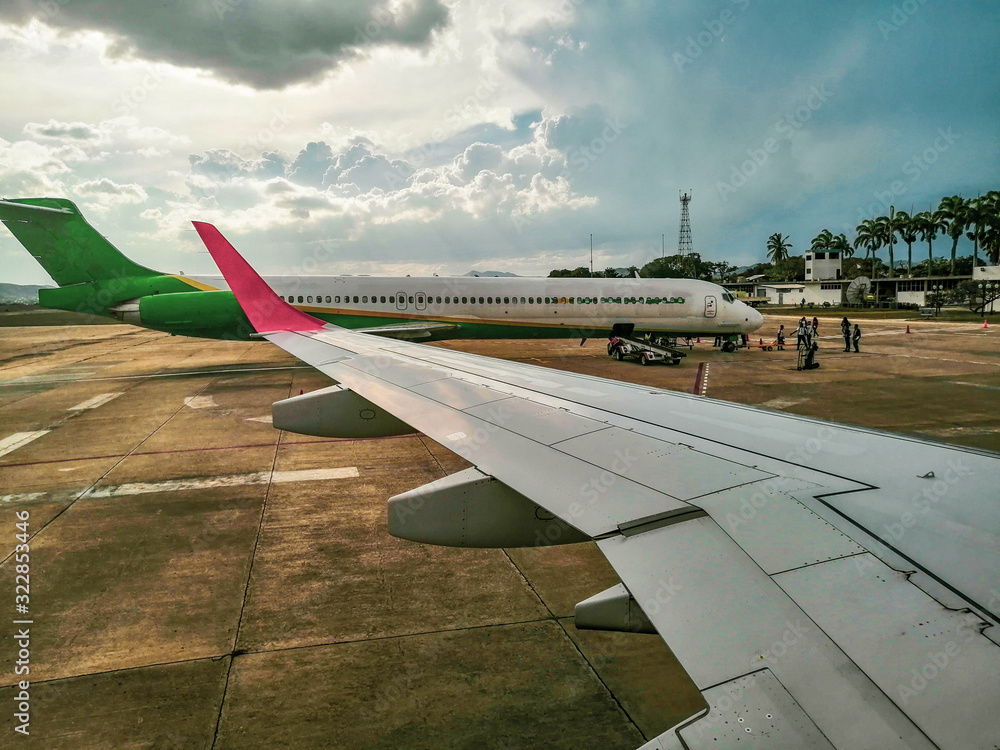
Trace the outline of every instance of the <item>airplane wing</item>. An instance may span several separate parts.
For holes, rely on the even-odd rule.
[[[407,340],[416,340],[429,338],[436,334],[448,333],[456,330],[459,326],[452,324],[427,321],[401,324],[396,324],[358,329],[352,329],[358,333],[366,333],[383,337]]]
[[[997,748],[1000,735],[1000,537],[1000,456],[661,390],[375,337],[326,325],[280,301],[213,226],[195,225],[251,321],[265,338],[335,379],[333,400],[350,393],[376,421],[383,410],[396,428],[418,430],[469,460],[475,467],[390,500],[390,532],[405,538],[457,545],[510,546],[594,540],[623,582],[576,606],[578,627],[659,632],[702,692],[708,708],[646,744],[645,750],[692,748]]]

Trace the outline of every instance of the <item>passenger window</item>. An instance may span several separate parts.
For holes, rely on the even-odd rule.
[[[461,297],[462,304],[467,304],[467,298],[463,296],[462,299]]]
[[[334,297],[334,301],[339,304],[341,300],[339,295]]]
[[[412,295],[408,297],[408,301],[412,304],[414,302],[414,298]]]
[[[505,305],[510,304],[509,299],[508,297],[504,297],[503,300],[503,301]]]
[[[381,303],[385,303],[386,301],[386,297],[381,295],[380,300]]]
[[[388,300],[390,304],[395,304],[395,295],[390,295]]]
[[[353,298],[353,302],[356,303],[360,302],[359,301],[359,297],[355,295]]]
[[[479,297],[479,304],[484,304],[484,299],[483,297]]]
[[[298,302],[301,303],[303,302],[303,296],[299,295],[298,298]]]
[[[442,300],[441,297],[436,297],[436,303],[439,304],[443,301]]]
[[[444,299],[445,303],[446,304],[450,304],[450,297],[446,296]]]
[[[368,298],[367,296],[363,296],[362,298],[362,302],[366,304],[368,303]]]
[[[487,302],[488,304],[492,304],[493,302],[493,298],[491,297],[487,297]]]

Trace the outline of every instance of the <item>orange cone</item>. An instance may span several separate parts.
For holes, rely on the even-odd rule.
[[[985,321],[984,319],[982,328],[986,329],[988,328],[988,324],[986,320]]]
[[[907,324],[905,333],[908,334],[910,334],[911,333],[909,324]]]
[[[759,340],[759,345],[762,346],[763,346],[763,340],[761,337]]]

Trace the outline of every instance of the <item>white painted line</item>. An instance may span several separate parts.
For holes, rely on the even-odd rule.
[[[329,469],[289,471],[285,472],[259,472],[237,475],[224,475],[203,478],[171,480],[153,483],[132,483],[100,487],[86,492],[81,498],[105,498],[164,492],[184,491],[252,485],[268,484],[268,482],[281,483],[304,481],[316,481],[359,477],[357,467],[340,467]]]
[[[51,430],[39,430],[39,431],[15,433],[0,441],[0,456],[6,455],[16,450],[30,442],[47,434]]]
[[[217,405],[212,396],[197,396],[193,397],[186,397],[184,400],[185,405],[193,409],[212,408],[219,406]]]
[[[107,403],[121,395],[124,392],[112,392],[99,395],[80,403],[70,408],[66,411],[77,412],[94,409]]]
[[[264,423],[269,424],[273,424],[273,415],[266,415],[268,416],[248,418],[247,417],[246,421],[251,421]]]
[[[9,494],[0,496],[0,505],[12,503],[28,502],[42,497],[47,494],[44,492],[34,492],[32,493]]]

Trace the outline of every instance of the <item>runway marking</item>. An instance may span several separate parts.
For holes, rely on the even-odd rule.
[[[0,505],[33,501],[51,495],[52,499],[101,499],[164,492],[186,491],[279,483],[305,482],[353,478],[360,476],[357,467],[338,467],[329,469],[286,471],[267,471],[236,475],[223,475],[205,478],[170,480],[152,483],[131,483],[99,487],[88,491],[76,498],[76,492],[69,493],[65,490],[8,494],[0,496]]]
[[[73,412],[80,412],[95,409],[122,395],[125,392],[113,392],[99,395],[80,403],[66,410]]]
[[[186,397],[184,400],[185,405],[193,409],[214,408],[219,406],[210,395],[208,396],[202,396]]]
[[[212,477],[193,479],[182,479],[151,483],[132,483],[99,487],[85,492],[79,499],[107,498],[163,492],[169,492],[232,487],[273,483],[286,483],[304,481],[317,481],[358,477],[359,473],[356,467],[340,467],[329,469],[286,471],[266,471],[235,475],[223,475]]]
[[[32,441],[50,432],[50,430],[39,430],[39,431],[15,433],[0,441],[0,457],[8,454],[22,447]]]
[[[60,377],[43,375],[39,376],[24,376],[9,380],[0,380],[0,387],[13,387],[32,384],[40,384],[70,382],[88,382],[180,377],[219,374],[233,374],[290,370],[315,369],[308,365],[292,365],[287,366],[248,368],[225,368],[209,370],[194,370],[163,373],[95,377],[88,377],[93,371],[82,373],[77,377]],[[61,373],[65,375],[65,368]]]
[[[761,403],[757,406],[773,409],[784,409],[807,401],[810,399],[794,398],[783,398],[779,397]]]
[[[268,416],[248,418],[244,421],[251,421],[264,423],[269,424],[273,424],[273,415],[266,415]]]
[[[0,496],[0,505],[12,502],[26,502],[38,499],[48,494],[44,492],[34,492],[32,493],[9,494]]]
[[[991,390],[1000,391],[1000,386],[959,381],[948,381],[954,384],[973,387]]]

